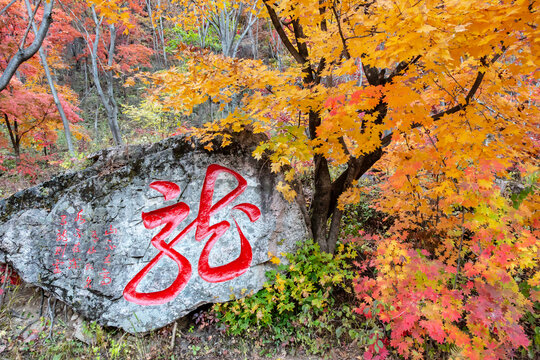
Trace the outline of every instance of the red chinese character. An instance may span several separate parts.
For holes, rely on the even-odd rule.
[[[85,266],[84,272],[85,271],[94,270],[93,266],[91,265],[93,264],[87,263]]]
[[[103,278],[103,280],[99,283],[103,286],[104,285],[109,285],[112,281],[112,280],[109,276],[108,277],[109,273],[104,267],[102,270],[103,271],[99,273]]]
[[[104,260],[104,263],[109,264],[110,264],[110,260],[111,254],[108,254]]]
[[[79,245],[80,247],[80,242],[77,243],[73,246],[72,251],[74,253],[80,252]]]
[[[117,229],[112,227],[112,225],[110,225],[110,227],[108,231],[106,230],[104,234],[105,236],[113,234],[117,234]]]
[[[70,264],[68,268],[69,269],[75,269],[79,268],[77,266],[77,261],[80,261],[80,259],[71,258],[73,259],[69,259],[69,264]]]
[[[61,265],[65,263],[59,260],[60,259],[55,259],[55,263],[54,261],[53,265],[55,268],[53,272],[56,274],[59,273],[61,273],[61,271],[59,267]]]
[[[62,226],[67,224],[67,219],[66,221],[67,215],[60,215],[61,218],[60,225],[62,225]]]
[[[87,252],[87,254],[92,254],[96,252],[96,250],[94,246],[92,246]]]
[[[191,265],[186,258],[173,249],[174,245],[188,233],[195,228],[195,240],[200,241],[210,236],[203,249],[199,260],[198,269],[200,277],[209,282],[220,282],[230,280],[243,274],[248,270],[252,260],[252,248],[234,219],[240,238],[240,254],[238,258],[227,264],[215,267],[211,267],[208,262],[211,249],[216,242],[230,227],[230,223],[225,220],[211,226],[209,225],[211,217],[243,193],[247,186],[246,180],[235,171],[213,163],[208,167],[201,194],[198,216],[172,240],[168,244],[165,240],[168,236],[189,214],[189,206],[181,202],[142,214],[144,225],[148,230],[164,225],[160,232],[151,241],[152,245],[161,251],[126,285],[123,294],[125,299],[141,305],[154,305],[166,303],[174,299],[183,289],[187,284],[191,275]],[[169,287],[163,290],[149,293],[137,292],[135,288],[164,255],[176,262],[178,269],[177,277]],[[220,172],[225,172],[234,176],[238,183],[237,187],[214,204],[212,202],[216,180]],[[176,184],[166,181],[157,181],[150,184],[150,187],[160,192],[166,200],[172,200],[180,194],[180,188]],[[257,221],[261,214],[259,208],[253,204],[243,203],[232,207],[245,213],[251,222]]]
[[[86,279],[86,283],[84,287],[85,289],[87,288],[91,288],[91,285],[92,279],[90,279],[89,275]]]
[[[68,241],[67,234],[67,230],[65,229],[62,230],[58,229],[57,238],[56,236],[56,241],[61,241],[66,242]]]
[[[75,222],[77,222],[81,221],[81,224],[84,224],[86,222],[84,218],[81,217],[81,213],[83,212],[82,208],[77,214],[76,219],[75,217]]]
[[[94,243],[98,243],[97,242],[99,239],[97,235],[97,233],[95,230],[93,231],[92,232],[91,238],[93,239]]]
[[[61,255],[61,257],[64,257],[65,251],[65,249],[67,245],[66,243],[64,246],[58,246],[56,247],[55,256],[57,256]]]
[[[82,236],[82,233],[80,229],[77,228],[76,231],[77,232],[76,236],[79,238],[83,237]]]
[[[108,247],[109,250],[113,250],[117,247],[114,245],[113,245],[111,240],[107,240],[108,244],[109,242]]]

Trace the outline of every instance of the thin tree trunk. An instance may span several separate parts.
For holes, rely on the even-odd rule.
[[[199,44],[201,48],[205,48],[206,44],[206,40],[208,33],[208,32],[210,26],[210,22],[205,19],[203,19],[202,25],[197,28],[198,33],[199,37]]]
[[[56,106],[58,110],[63,123],[64,131],[67,143],[68,149],[71,155],[75,155],[75,152],[72,140],[72,134],[71,134],[69,121],[66,116],[62,105],[55,87],[54,81],[51,74],[44,51],[40,48],[39,53],[43,68],[44,68],[47,80]]]
[[[109,125],[113,134],[116,145],[122,145],[123,143],[120,130],[117,119],[118,119],[118,106],[114,94],[114,80],[112,70],[106,71],[106,76],[108,88],[108,95],[111,106],[112,111],[109,115]],[[114,54],[115,50],[116,34],[116,28],[113,24],[109,25],[110,37],[110,44],[108,56],[108,67],[110,68],[113,64]]]
[[[98,121],[99,115],[99,104],[98,104],[96,109],[94,123],[94,127],[95,139],[96,143],[98,143],[99,137]]]
[[[88,93],[89,89],[88,72],[88,64],[86,60],[84,62],[84,66],[85,84],[85,88],[84,95],[85,97]]]
[[[100,82],[97,61],[97,57],[100,33],[100,28],[102,23],[103,17],[98,20],[94,5],[92,7],[92,13],[96,26],[95,35],[95,39],[93,44],[93,48],[90,54],[92,65],[92,69],[94,81],[98,94],[107,113],[108,123],[116,145],[121,145],[123,144],[117,120],[117,106],[114,97],[114,92],[112,78],[112,71],[105,71],[106,75],[106,80],[108,84],[107,94],[104,92]],[[109,48],[108,61],[110,67],[112,64],[115,46],[116,34],[114,25],[108,25],[111,32],[111,43]]]
[[[162,17],[160,14],[159,19],[159,23],[158,34],[161,42],[165,69],[168,65],[168,61],[166,52],[166,48],[164,38],[164,31]],[[161,0],[158,0],[158,8],[162,7],[161,6]]]
[[[44,47],[40,47],[39,52],[40,59],[45,72],[46,77],[56,106],[62,120],[63,125],[67,143],[69,152],[73,156],[75,153],[72,141],[72,137],[69,125],[69,122],[66,116],[55,87],[54,81],[49,68],[45,52],[43,48]],[[38,30],[36,25],[32,17],[32,11],[29,0],[25,0],[25,3],[33,31],[37,35]]]
[[[4,113],[4,118],[10,139],[12,143],[12,145],[16,159],[16,162],[19,163],[20,159],[20,138],[18,134],[18,126],[16,118],[14,121],[13,128],[12,128],[7,114]]]
[[[147,10],[148,15],[150,18],[152,30],[152,38],[153,48],[156,55],[157,55],[156,58],[158,62],[158,65],[161,65],[158,48],[158,37],[156,34],[156,26],[154,25],[153,12],[152,7],[151,0],[146,0]]]

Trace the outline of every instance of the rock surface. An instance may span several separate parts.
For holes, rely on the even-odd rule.
[[[209,153],[198,145],[194,147],[179,136],[148,146],[136,146],[106,150],[91,158],[92,164],[84,170],[64,174],[37,186],[20,192],[0,202],[0,262],[10,262],[24,280],[48,290],[88,318],[107,326],[119,327],[131,333],[149,331],[166,325],[206,303],[221,302],[259,290],[265,281],[265,272],[271,268],[270,255],[293,250],[296,242],[305,239],[308,233],[300,207],[295,203],[288,203],[274,190],[277,177],[269,171],[268,163],[253,160],[250,150],[236,146]],[[200,199],[208,169],[217,169],[214,187],[208,176],[206,207]],[[132,289],[135,297],[124,296],[126,285],[133,282],[138,273],[140,281]],[[241,180],[222,168],[231,169],[247,182],[245,189],[237,189]],[[185,228],[185,233],[169,250],[164,248]],[[168,226],[171,232],[160,242],[159,236]],[[206,262],[201,257],[206,246],[210,249]],[[224,221],[231,226],[211,227]],[[145,275],[140,271],[148,265],[150,269]],[[214,236],[216,240],[212,248],[208,243]],[[227,229],[222,236],[216,229]],[[173,186],[166,182],[178,184],[180,191]],[[149,213],[143,222],[142,212]],[[161,181],[151,189],[150,183]],[[205,218],[204,207],[211,217]],[[220,199],[228,199],[222,207]],[[243,235],[249,244],[241,240]],[[196,231],[201,233],[195,240]]]

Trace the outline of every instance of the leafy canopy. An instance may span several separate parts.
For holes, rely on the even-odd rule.
[[[406,357],[422,358],[430,340],[455,346],[468,358],[507,358],[517,347],[530,345],[519,320],[538,299],[538,200],[533,181],[524,195],[510,197],[512,181],[537,178],[538,132],[538,25],[534,0],[486,1],[384,1],[340,1],[286,0],[262,2],[265,12],[289,54],[286,69],[279,70],[259,60],[230,58],[188,46],[180,47],[178,57],[184,66],[148,75],[154,86],[151,99],[166,108],[189,114],[197,106],[209,100],[228,110],[227,116],[192,132],[211,148],[215,138],[225,147],[231,140],[231,133],[247,129],[269,135],[253,153],[258,158],[267,153],[273,172],[285,171],[284,181],[276,186],[289,199],[296,197],[295,175],[312,169],[315,189],[311,202],[312,229],[317,240],[327,231],[327,218],[332,218],[329,235],[340,221],[344,205],[357,203],[363,190],[356,180],[373,167],[381,171],[385,180],[377,207],[397,219],[388,236],[373,238],[376,250],[370,263],[377,271],[375,278],[361,278],[356,290],[365,308],[375,308],[381,320],[394,325],[389,344]],[[337,169],[338,175],[331,177],[330,168]]]
[[[459,147],[456,136],[477,142],[473,152],[484,151],[487,162],[502,151],[518,157],[520,149],[530,148],[532,138],[525,134],[535,126],[536,110],[529,97],[536,92],[526,75],[536,71],[538,27],[534,25],[535,12],[530,1],[419,1],[377,1],[368,3],[361,1],[284,1],[265,3],[268,9],[289,25],[283,27],[287,39],[291,39],[292,58],[298,60],[284,71],[278,71],[256,60],[226,58],[212,53],[185,48],[179,55],[185,62],[186,72],[175,68],[153,75],[156,86],[155,94],[166,107],[188,113],[196,106],[209,100],[224,106],[234,101],[236,94],[243,94],[241,105],[224,120],[207,125],[206,132],[222,137],[225,146],[230,138],[219,129],[239,130],[248,124],[257,131],[265,131],[272,136],[255,151],[256,157],[266,150],[272,153],[273,168],[277,171],[288,164],[296,171],[305,171],[304,162],[319,153],[336,166],[369,153],[384,145],[381,134],[392,132],[394,140],[416,128],[415,134],[429,128],[446,133],[440,146]],[[307,131],[310,111],[320,114],[321,121],[312,135]],[[468,158],[469,152],[460,152],[451,164],[457,166]],[[291,23],[298,23],[303,32],[301,37],[291,33]],[[489,147],[482,145],[488,134],[498,134]],[[385,81],[374,79],[372,68],[383,69],[376,75]],[[385,109],[374,109],[383,102]]]

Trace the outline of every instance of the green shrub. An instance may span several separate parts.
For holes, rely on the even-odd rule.
[[[351,299],[351,283],[355,274],[352,263],[357,255],[355,244],[339,244],[335,256],[320,251],[319,245],[310,241],[302,244],[296,254],[283,254],[288,261],[277,266],[277,270],[268,271],[266,275],[268,280],[261,291],[248,297],[221,304],[215,304],[214,309],[220,322],[226,325],[228,333],[232,335],[240,335],[263,336],[263,340],[284,345],[294,344],[302,346],[310,353],[323,352],[335,343],[347,337],[347,340],[356,339],[360,333],[360,325],[351,305],[346,303]]]

